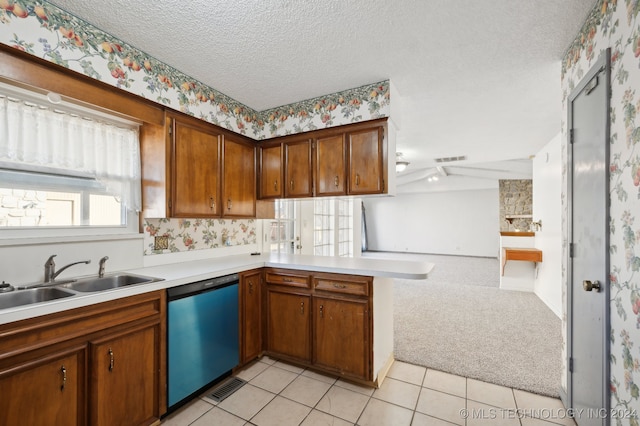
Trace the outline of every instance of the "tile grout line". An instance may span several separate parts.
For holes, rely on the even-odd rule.
[[[254,419],[271,403],[277,398],[275,397],[282,396],[279,394],[295,380],[302,375],[302,373],[307,369],[302,369],[292,381],[288,383],[285,387],[276,394],[274,394],[274,397],[266,404],[255,414],[250,419],[245,421],[250,423]],[[279,368],[281,370],[287,371],[296,374],[293,371],[281,368],[275,365],[277,362],[272,364],[268,368],[264,370],[253,378],[252,380],[261,374],[266,371],[271,367]],[[258,386],[252,385],[258,388],[268,392],[273,393],[265,389],[263,389]]]

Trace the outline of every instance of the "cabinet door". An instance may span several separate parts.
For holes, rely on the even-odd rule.
[[[371,355],[369,325],[369,312],[367,300],[342,300],[325,297],[314,297],[314,347],[313,364],[335,370],[342,374],[350,375],[367,380],[371,380],[369,369]]]
[[[78,348],[56,352],[14,365],[0,370],[0,424],[7,426],[38,425],[46,426],[53,425],[85,425],[85,358],[85,346]]]
[[[282,197],[282,146],[279,144],[274,146],[269,146],[260,148],[261,165],[261,174],[260,178],[261,186],[261,198],[265,199]]]
[[[312,152],[311,140],[304,140],[295,142],[288,142],[284,144],[285,152],[285,196],[289,198],[304,197],[308,197],[312,196]]]
[[[91,343],[91,366],[92,384],[89,397],[90,425],[131,425],[150,424],[154,420],[159,418],[159,386],[160,326],[157,324],[132,330],[126,330],[119,334],[112,335]]]
[[[339,195],[343,195],[346,193],[345,176],[346,157],[344,139],[344,134],[315,139],[316,146],[315,150],[316,162],[316,196]]]
[[[225,136],[224,141],[224,171],[223,184],[224,186],[222,204],[223,202],[223,209],[222,213],[223,217],[255,217],[255,208],[256,178],[255,171],[256,167],[255,154],[255,147],[247,143],[233,140],[231,137]]]
[[[267,326],[268,350],[271,352],[309,362],[311,358],[310,347],[310,296],[276,291],[269,289],[267,304],[268,308]]]
[[[219,196],[219,149],[220,135],[211,132],[207,132],[176,121],[174,123],[173,157],[171,214],[175,217],[208,217],[220,215]]]
[[[262,301],[261,296],[262,274],[261,270],[240,275],[241,277],[240,281],[242,306],[241,315],[242,315],[241,322],[242,337],[241,342],[241,365],[258,357],[262,351]]]
[[[348,194],[365,194],[382,193],[384,189],[383,172],[383,127],[377,127],[372,129],[368,129],[347,133],[349,156],[349,167],[350,169],[348,187]]]

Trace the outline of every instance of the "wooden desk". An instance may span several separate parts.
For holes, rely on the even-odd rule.
[[[532,248],[516,248],[502,247],[502,256],[501,275],[504,276],[504,270],[506,261],[511,260],[528,261],[536,263],[542,262],[542,251],[538,249]]]

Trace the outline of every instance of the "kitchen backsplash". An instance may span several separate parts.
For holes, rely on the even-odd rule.
[[[389,81],[382,81],[352,89],[263,111],[257,111],[202,83],[137,49],[129,42],[117,39],[86,22],[45,1],[21,0],[18,4],[11,1],[0,1],[0,42],[163,105],[255,139],[262,139],[389,116],[390,110]]]
[[[150,255],[216,248],[227,246],[234,246],[256,244],[257,240],[256,233],[256,221],[252,219],[176,219],[161,218],[157,219],[145,219],[144,225],[144,255]]]

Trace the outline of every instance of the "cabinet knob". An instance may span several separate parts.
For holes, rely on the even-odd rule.
[[[109,366],[109,370],[110,372],[113,371],[114,367],[114,354],[111,348],[109,348],[108,353],[108,354],[110,358]]]
[[[253,283],[251,282],[249,282],[249,294],[252,294],[253,292]]]
[[[336,175],[334,179],[334,184],[337,188],[339,185],[339,176]]]
[[[320,305],[319,312],[321,318],[325,317],[324,316],[324,309],[323,305]]]
[[[67,378],[67,371],[64,365],[62,365],[61,368],[62,380],[60,389],[63,390],[65,389]]]
[[[300,304],[300,308],[301,314],[304,314],[304,302],[301,302]]]

